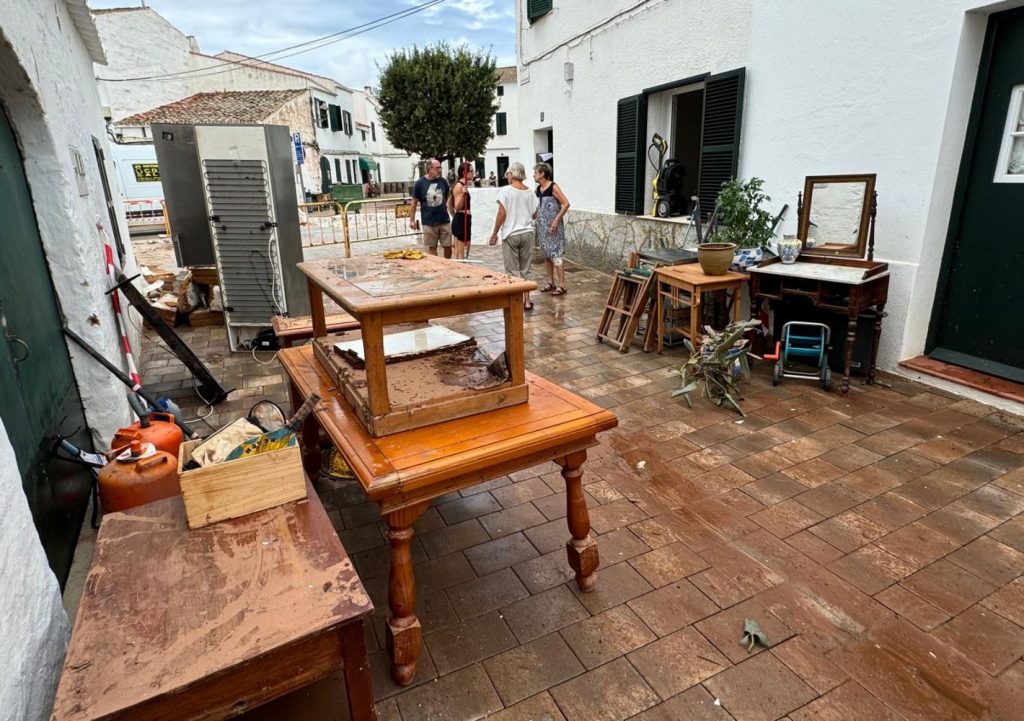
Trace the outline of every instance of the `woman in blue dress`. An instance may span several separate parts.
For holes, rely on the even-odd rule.
[[[547,163],[538,163],[534,169],[534,179],[537,184],[536,192],[539,199],[536,224],[538,243],[544,255],[548,283],[539,290],[554,295],[564,295],[566,291],[565,272],[563,261],[565,250],[565,236],[563,219],[571,205],[559,186],[553,182],[553,173],[551,165]],[[554,278],[557,270],[557,286]]]

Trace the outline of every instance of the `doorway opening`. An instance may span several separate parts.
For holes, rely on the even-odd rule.
[[[497,168],[497,178],[498,186],[501,187],[509,184],[505,175],[509,166],[509,156],[502,156],[498,156],[496,160]]]

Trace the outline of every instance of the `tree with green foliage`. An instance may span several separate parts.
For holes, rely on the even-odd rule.
[[[378,100],[380,120],[392,145],[407,152],[443,160],[455,158],[476,158],[482,156],[492,135],[492,120],[499,107],[496,97],[497,78],[494,59],[488,54],[463,47],[453,48],[443,43],[421,49],[416,47],[396,52],[389,56],[380,71]]]

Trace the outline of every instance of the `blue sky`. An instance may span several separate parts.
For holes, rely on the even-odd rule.
[[[427,0],[147,0],[147,4],[187,35],[195,35],[203,52],[211,54],[231,50],[250,55],[259,55],[358,25],[412,6],[422,4]],[[378,62],[394,49],[443,41],[489,51],[500,65],[513,65],[515,39],[514,0],[447,0],[441,4],[386,26],[323,48],[279,60],[281,64],[331,77],[353,88],[376,84]],[[138,6],[138,0],[88,0],[92,8]]]

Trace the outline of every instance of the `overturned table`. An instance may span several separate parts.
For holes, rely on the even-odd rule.
[[[587,448],[596,444],[596,434],[617,426],[616,415],[531,373],[525,374],[529,390],[528,402],[377,438],[371,437],[308,346],[283,350],[278,357],[289,379],[294,408],[315,391],[322,399],[303,427],[302,441],[308,472],[319,468],[318,423],[349,464],[370,500],[378,506],[386,521],[391,550],[387,644],[392,661],[392,677],[403,686],[412,682],[421,648],[421,625],[415,614],[415,587],[411,557],[412,525],[436,497],[550,460],[561,466],[567,489],[568,560],[581,590],[592,590],[599,561],[596,541],[590,537],[590,523],[582,488],[582,470]]]

